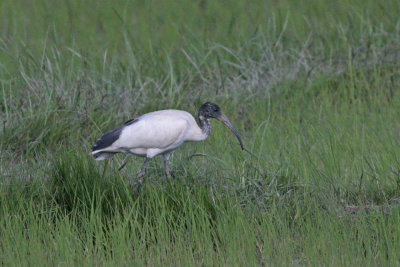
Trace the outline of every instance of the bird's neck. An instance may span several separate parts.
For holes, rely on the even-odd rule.
[[[204,140],[208,138],[210,136],[211,132],[211,127],[210,118],[199,115],[200,127],[201,128]]]

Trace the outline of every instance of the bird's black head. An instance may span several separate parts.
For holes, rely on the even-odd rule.
[[[199,112],[199,117],[210,118],[219,118],[222,114],[220,107],[214,103],[210,102],[206,102],[200,107]]]
[[[241,148],[244,149],[244,146],[240,137],[238,133],[229,120],[221,111],[220,107],[214,103],[211,102],[207,102],[201,106],[199,110],[199,117],[200,121],[205,120],[207,121],[208,118],[214,118],[220,121],[228,127],[235,135],[238,138]]]

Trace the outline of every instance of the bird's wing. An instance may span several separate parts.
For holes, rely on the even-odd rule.
[[[120,126],[120,127],[114,129],[110,131],[109,131],[99,138],[95,143],[92,148],[92,152],[96,152],[96,151],[105,149],[111,146],[114,142],[118,140],[122,131],[123,127],[124,126]]]
[[[123,129],[126,127],[131,125],[139,121],[139,118],[135,118],[126,122],[121,126],[109,131],[99,138],[95,143],[92,148],[92,153],[97,151],[106,149],[112,146],[114,142],[115,142],[119,139]]]
[[[179,113],[163,112],[153,114],[150,113],[140,117],[135,123],[125,126],[124,126],[118,139],[113,145],[113,147],[126,149],[141,148],[165,148],[179,141],[188,129],[188,122],[185,116],[179,116]]]

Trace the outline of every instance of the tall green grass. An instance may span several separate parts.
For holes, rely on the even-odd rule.
[[[400,7],[398,1],[252,1],[151,1],[6,1],[0,2],[0,224],[0,259],[3,265],[238,265],[348,265],[399,265],[399,239],[400,164],[399,135],[400,115],[399,80]],[[150,163],[144,184],[136,189],[128,186],[143,161],[139,158],[129,158],[127,166],[121,171],[117,170],[126,158],[120,154],[106,164],[94,161],[89,153],[92,144],[102,133],[141,113],[166,108],[181,108],[194,114],[204,101],[213,101],[219,104],[241,134],[248,152],[242,152],[234,137],[220,124],[214,122],[212,135],[206,142],[185,144],[172,157],[173,181],[165,180],[162,160],[156,158]]]

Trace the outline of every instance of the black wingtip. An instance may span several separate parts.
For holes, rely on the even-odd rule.
[[[95,143],[92,148],[92,152],[106,148],[110,146],[116,141],[118,140],[124,127],[131,125],[136,122],[139,121],[139,117],[131,120],[127,121],[121,126],[110,131],[106,133],[98,139]]]
[[[92,152],[106,148],[110,146],[116,141],[117,141],[120,136],[121,132],[122,132],[123,126],[121,126],[108,132],[99,138],[95,143],[92,148]]]

